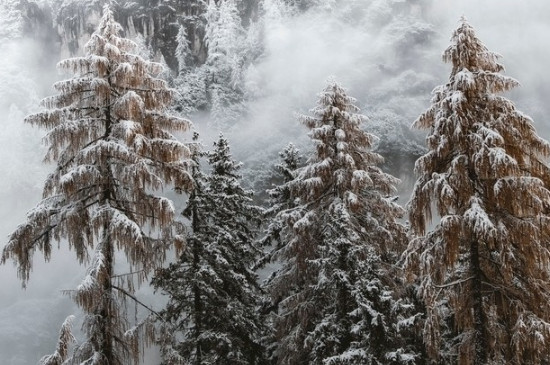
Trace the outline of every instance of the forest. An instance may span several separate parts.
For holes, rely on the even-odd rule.
[[[4,294],[0,300],[0,358],[5,364],[166,364],[325,364],[550,364],[550,144],[547,140],[545,89],[549,86],[531,56],[512,57],[512,70],[526,69],[527,82],[534,90],[523,92],[519,81],[504,70],[508,55],[536,42],[511,33],[505,58],[483,42],[484,35],[464,12],[433,0],[5,0],[0,3],[0,105],[5,125],[0,138],[4,173],[0,272]],[[465,9],[490,11],[484,20],[492,25],[514,16],[531,36],[544,37],[544,20],[550,8],[538,3],[521,11],[489,1],[483,8],[464,0]]]

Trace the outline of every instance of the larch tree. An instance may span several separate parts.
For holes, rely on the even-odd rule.
[[[451,64],[452,70],[447,84],[435,88],[431,107],[414,122],[415,127],[429,130],[427,141],[429,151],[417,161],[415,169],[418,177],[409,205],[410,222],[415,234],[404,256],[410,274],[420,276],[420,292],[428,311],[423,334],[431,357],[437,358],[442,347],[441,326],[447,309],[451,310],[452,320],[458,333],[456,353],[459,364],[541,364],[550,362],[548,343],[550,339],[550,253],[548,243],[550,239],[550,190],[550,171],[545,160],[550,154],[550,144],[537,135],[531,119],[516,109],[513,103],[499,94],[518,86],[518,82],[502,74],[503,66],[498,62],[499,56],[486,48],[466,20],[462,18],[442,59]],[[439,219],[436,227],[427,232],[427,225],[434,215]]]
[[[72,316],[67,317],[62,325],[56,348],[56,351],[52,354],[43,356],[38,363],[38,365],[60,365],[64,364],[68,357],[70,356],[69,351],[72,344],[76,343],[76,340],[72,333],[72,325],[75,317],[71,315]]]
[[[189,153],[188,147],[175,139],[170,132],[187,131],[191,122],[165,114],[173,93],[162,80],[154,77],[163,70],[161,66],[133,54],[135,43],[121,37],[121,26],[115,22],[111,11],[106,6],[99,27],[86,45],[86,56],[62,60],[57,67],[75,75],[71,78],[54,84],[58,94],[42,101],[47,110],[27,117],[26,122],[49,130],[45,138],[48,148],[45,160],[57,162],[55,170],[46,179],[42,201],[28,213],[26,222],[20,225],[10,237],[2,253],[1,263],[12,259],[18,267],[18,274],[24,286],[29,279],[35,251],[41,251],[47,261],[52,253],[52,242],[65,243],[73,250],[79,263],[89,265],[86,276],[76,290],[67,292],[86,314],[83,327],[86,338],[67,360],[76,363],[116,365],[139,361],[142,341],[149,327],[136,324],[126,314],[128,300],[141,303],[134,295],[134,286],[143,282],[149,273],[164,260],[166,251],[178,239],[172,235],[174,208],[172,202],[160,194],[165,187],[188,190],[193,183],[186,163]],[[116,259],[125,257],[128,274],[117,272]],[[72,337],[62,334],[61,341],[66,342]],[[66,357],[66,350],[56,352]],[[57,347],[64,350],[64,343]]]
[[[190,221],[190,229],[183,252],[178,261],[167,268],[158,271],[152,284],[169,296],[167,306],[161,313],[166,329],[166,335],[161,344],[165,364],[264,364],[264,350],[259,341],[264,330],[258,308],[260,304],[260,294],[256,276],[251,269],[259,253],[254,244],[254,225],[258,224],[262,213],[260,208],[253,205],[251,198],[252,192],[241,188],[238,172],[241,165],[232,159],[227,140],[221,135],[212,152],[206,153],[212,172],[204,175],[199,164],[200,150],[195,151],[193,173],[195,186],[183,215]]]
[[[370,150],[376,138],[360,128],[366,119],[353,104],[354,100],[338,84],[331,82],[320,95],[317,107],[312,110],[314,116],[304,116],[300,119],[310,130],[310,136],[315,145],[315,151],[290,184],[292,197],[297,204],[294,208],[281,211],[280,216],[286,224],[281,233],[284,246],[277,251],[283,265],[270,282],[269,288],[274,305],[279,305],[275,323],[275,336],[279,343],[275,354],[279,364],[347,364],[402,363],[414,358],[414,354],[405,353],[394,347],[395,332],[391,317],[395,302],[393,295],[394,278],[388,269],[397,259],[396,249],[405,245],[405,228],[397,221],[405,211],[391,197],[399,180],[383,172],[377,165],[384,161],[381,156]]]

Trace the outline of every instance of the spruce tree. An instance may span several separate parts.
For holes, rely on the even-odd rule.
[[[415,168],[418,178],[409,206],[410,221],[416,236],[410,244],[405,257],[411,274],[418,275],[421,281],[420,292],[428,310],[424,336],[431,356],[437,358],[446,340],[441,335],[441,325],[449,307],[458,336],[456,352],[459,364],[542,364],[550,361],[547,344],[550,339],[550,279],[549,275],[550,203],[550,171],[545,160],[550,154],[550,144],[537,135],[531,119],[516,109],[513,103],[499,94],[518,86],[518,82],[502,74],[503,66],[498,62],[499,56],[486,48],[466,20],[462,19],[451,37],[451,44],[444,52],[443,59],[453,67],[447,83],[435,89],[431,107],[414,122],[416,127],[429,130],[427,141],[429,151],[417,161]],[[438,224],[428,232],[427,225],[433,216],[438,217]]]
[[[238,172],[241,165],[232,159],[227,140],[221,136],[214,145],[215,149],[207,155],[212,172],[206,176],[201,170],[199,163],[200,151],[195,152],[193,172],[195,188],[190,196],[184,215],[190,222],[190,230],[185,247],[179,261],[158,272],[153,281],[154,286],[170,296],[168,303],[161,315],[168,331],[161,344],[165,363],[170,364],[263,364],[264,351],[260,343],[260,337],[263,330],[262,322],[257,310],[260,300],[256,275],[250,270],[258,255],[258,251],[253,244],[253,229],[261,216],[261,209],[253,205],[251,199],[252,192],[241,188]]]
[[[267,223],[265,229],[264,234],[259,241],[259,245],[264,247],[265,252],[255,266],[256,269],[262,269],[270,273],[269,277],[261,284],[265,287],[269,287],[272,279],[278,276],[277,268],[273,272],[270,266],[274,267],[278,267],[279,250],[284,249],[283,232],[286,225],[283,212],[295,207],[290,188],[290,183],[296,178],[296,174],[302,158],[298,149],[290,142],[279,154],[280,158],[280,162],[275,165],[272,174],[271,180],[279,181],[281,183],[274,186],[267,191],[269,197],[268,202],[269,206],[264,212],[264,219]],[[271,329],[273,327],[276,316],[277,304],[273,302],[270,298],[264,298],[264,302],[261,310],[268,328],[264,338],[269,359],[273,360],[275,351],[277,346],[277,341]]]
[[[86,45],[86,56],[62,60],[58,65],[60,69],[73,74],[72,78],[58,82],[54,86],[59,93],[42,101],[47,110],[28,117],[26,122],[49,130],[45,138],[48,148],[45,160],[56,162],[57,166],[45,181],[44,198],[27,216],[27,220],[16,229],[2,253],[2,264],[11,258],[18,266],[18,274],[24,286],[29,279],[35,251],[41,251],[47,261],[50,257],[54,240],[74,251],[79,262],[88,265],[87,274],[78,288],[68,293],[86,314],[83,328],[86,338],[67,360],[75,363],[119,365],[133,362],[138,364],[144,326],[134,327],[125,313],[128,299],[141,304],[134,295],[134,285],[143,282],[151,271],[164,260],[166,251],[174,241],[170,227],[175,214],[172,202],[158,193],[170,184],[179,189],[188,189],[192,182],[185,161],[189,153],[188,148],[169,133],[188,130],[191,122],[165,114],[173,94],[165,82],[154,77],[163,70],[159,64],[149,62],[134,54],[135,43],[121,37],[121,26],[114,21],[112,12],[106,6],[98,28]],[[116,261],[123,257],[130,274],[118,275]],[[67,342],[71,337],[62,335],[61,340]]]
[[[283,221],[281,212],[291,209],[295,206],[291,192],[290,184],[295,178],[302,158],[298,149],[291,142],[279,154],[281,161],[275,167],[276,179],[281,180],[281,184],[273,186],[272,189],[267,190],[269,208],[265,210],[264,216],[268,221],[264,237],[259,241],[260,245],[272,247],[270,251],[261,261],[259,265],[269,262],[276,254],[277,249],[281,247],[281,233],[286,223]]]
[[[393,200],[390,195],[395,193],[398,179],[383,172],[377,165],[383,161],[382,157],[370,150],[376,137],[360,129],[365,118],[353,104],[355,100],[347,95],[343,88],[331,82],[322,93],[312,116],[304,116],[300,119],[310,130],[310,135],[315,145],[315,151],[290,185],[292,197],[297,204],[293,209],[282,211],[279,216],[286,224],[282,232],[283,246],[278,253],[283,265],[269,285],[273,302],[279,307],[275,322],[275,336],[279,342],[276,354],[278,364],[356,364],[389,363],[388,357],[394,354],[397,364],[415,355],[396,351],[395,335],[391,317],[395,302],[393,295],[395,281],[387,267],[396,260],[396,249],[404,245],[405,229],[397,220],[404,212]]]

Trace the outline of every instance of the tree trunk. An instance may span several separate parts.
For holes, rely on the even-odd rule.
[[[102,352],[106,359],[106,363],[111,365],[116,364],[115,359],[115,355],[113,349],[113,333],[111,320],[113,315],[112,310],[113,289],[111,283],[111,278],[113,275],[113,263],[114,250],[108,234],[104,233],[105,236],[103,244],[102,253],[104,257],[105,275],[101,284],[103,289],[100,316],[100,331],[101,341],[99,350]],[[105,231],[109,227],[104,227]]]
[[[474,325],[474,346],[475,352],[474,365],[484,365],[487,361],[487,345],[486,320],[483,308],[483,296],[481,290],[482,271],[480,266],[479,251],[479,243],[476,241],[472,241],[470,249],[470,257],[472,280],[472,290]]]
[[[349,349],[352,340],[351,331],[351,325],[347,314],[350,312],[350,304],[352,300],[349,290],[345,283],[338,281],[338,311],[338,322],[342,327],[341,332],[341,336],[339,339],[339,347],[338,352],[342,353]],[[340,249],[339,264],[339,268],[344,272],[349,273],[349,269],[346,261],[347,261],[348,248],[343,245]]]
[[[194,306],[195,336],[196,365],[201,365],[202,361],[202,345],[199,338],[202,331],[202,303],[200,295],[200,289],[196,282],[193,285]],[[193,239],[193,273],[197,273],[200,268],[200,249],[199,245],[202,244],[197,239]],[[199,219],[196,204],[192,210],[192,226],[193,232],[197,232],[199,229]],[[194,196],[196,193],[193,193]]]
[[[112,322],[113,316],[113,290],[111,280],[113,276],[114,266],[114,248],[109,233],[109,223],[105,222],[103,229],[103,241],[101,251],[104,258],[103,264],[105,268],[105,272],[102,278],[102,300],[100,314],[100,331],[101,341],[99,350],[104,354],[107,365],[112,365],[116,364],[113,342],[114,338]],[[104,176],[106,176],[105,185],[100,205],[110,205],[113,197],[111,169],[109,165],[109,159],[107,159],[107,164],[105,167]],[[105,110],[105,132],[104,139],[106,139],[111,135],[112,123],[110,109],[110,103]],[[110,77],[108,77],[109,85],[111,82]]]
[[[194,334],[196,343],[195,347],[196,355],[196,365],[201,365],[202,361],[202,349],[201,342],[199,338],[201,334],[202,328],[202,304],[200,296],[200,290],[196,282],[193,286],[195,322],[195,332]],[[195,240],[193,248],[193,269],[194,273],[197,273],[199,269],[199,253],[198,247],[199,243]]]

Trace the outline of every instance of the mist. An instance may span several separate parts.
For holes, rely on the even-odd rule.
[[[546,71],[550,53],[546,38],[550,33],[550,2],[541,0],[524,1],[510,0],[420,0],[411,17],[385,21],[390,16],[383,0],[335,0],[301,14],[293,13],[274,0],[265,0],[264,9],[267,13],[263,27],[266,54],[246,71],[246,88],[252,99],[241,122],[225,131],[236,155],[247,166],[275,161],[279,150],[290,141],[294,142],[307,151],[310,145],[306,130],[296,120],[295,113],[306,113],[315,106],[317,96],[331,76],[345,86],[376,127],[376,114],[383,108],[410,124],[429,104],[431,89],[447,81],[450,68],[441,61],[441,56],[460,17],[465,16],[490,50],[501,54],[506,74],[517,79],[523,85],[508,95],[521,111],[532,117],[541,136],[550,140],[550,127],[547,119],[550,109],[545,97],[550,90],[550,76]],[[52,93],[51,83],[61,79],[54,67],[58,54],[45,59],[39,45],[33,41],[0,32],[0,111],[2,126],[0,137],[0,162],[2,166],[0,185],[0,235],[4,240],[24,219],[25,215],[41,198],[43,181],[53,166],[41,163],[44,151],[41,141],[44,132],[23,123],[24,116],[40,109],[39,100]],[[34,269],[27,288],[22,290],[16,269],[10,262],[0,267],[0,361],[14,365],[36,363],[42,356],[54,351],[61,322],[70,314],[80,315],[77,309],[61,291],[77,286],[85,271],[63,244],[53,253],[51,262],[46,263],[38,253],[34,259]],[[427,36],[426,41],[410,53],[399,51],[398,27],[414,27]],[[404,184],[400,188],[401,204],[405,204],[414,179],[411,166],[408,162],[399,172]],[[208,147],[218,131],[206,130],[206,123],[197,120],[197,126]],[[10,25],[0,17],[0,28]]]
[[[252,153],[259,145],[273,155],[290,141],[308,144],[305,128],[301,127],[295,117],[295,113],[306,113],[315,106],[317,95],[332,77],[348,89],[349,94],[357,98],[357,104],[367,116],[381,104],[405,117],[410,125],[423,110],[428,107],[432,89],[448,80],[450,68],[442,62],[441,56],[461,17],[465,16],[491,51],[501,54],[507,75],[515,78],[523,85],[509,95],[522,111],[532,116],[540,133],[546,137],[549,131],[544,119],[547,110],[544,98],[548,85],[545,69],[550,50],[542,46],[550,30],[547,20],[550,13],[550,4],[540,1],[519,4],[514,0],[472,1],[422,1],[423,6],[418,5],[417,17],[412,19],[396,19],[393,24],[376,25],[384,15],[384,1],[365,2],[349,0],[340,2],[361,11],[350,17],[345,6],[336,1],[333,9],[314,9],[302,14],[281,19],[274,16],[265,26],[266,57],[248,71],[248,81],[252,90],[260,90],[251,104],[248,119],[231,130],[231,137],[237,149],[244,148],[243,156],[253,160],[258,157]],[[394,27],[417,27],[423,18],[431,29],[426,45],[415,53],[416,58],[397,54],[392,44],[399,42]],[[276,0],[269,0],[268,11],[277,11]],[[419,87],[413,93],[406,93],[412,86]]]

